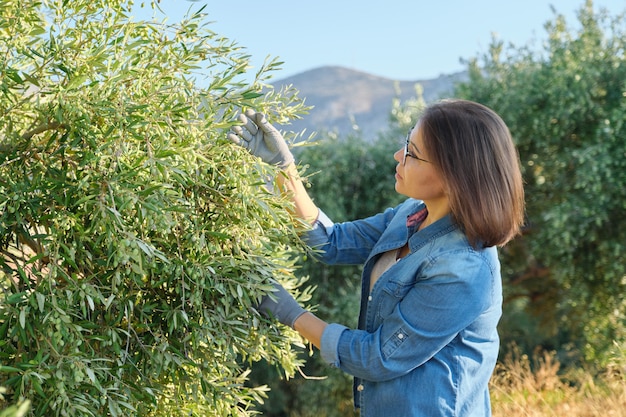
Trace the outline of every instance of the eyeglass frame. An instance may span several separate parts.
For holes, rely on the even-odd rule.
[[[406,137],[405,145],[404,147],[403,162],[403,166],[407,165],[406,164],[407,156],[408,156],[414,159],[428,163],[432,163],[429,161],[424,159],[417,156],[410,152],[408,148],[410,143],[410,137],[411,131],[409,131]]]

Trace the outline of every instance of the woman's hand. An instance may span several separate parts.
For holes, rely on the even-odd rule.
[[[306,310],[300,306],[296,300],[287,292],[283,286],[274,280],[270,280],[274,287],[274,291],[270,294],[265,295],[257,308],[264,316],[277,319],[281,323],[294,328],[294,323],[302,314],[306,313]]]
[[[227,136],[232,142],[245,148],[252,154],[259,157],[265,162],[273,165],[277,165],[281,168],[285,168],[294,162],[294,158],[288,146],[280,132],[272,125],[268,122],[264,114],[248,109],[244,114],[240,114],[238,118],[242,122],[242,126],[234,126],[231,131]]]

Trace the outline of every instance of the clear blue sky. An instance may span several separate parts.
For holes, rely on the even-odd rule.
[[[172,21],[180,19],[189,9],[197,10],[205,4],[212,30],[246,48],[256,70],[268,55],[284,61],[282,70],[273,75],[273,79],[280,79],[324,65],[338,65],[397,80],[423,80],[466,69],[460,60],[474,57],[486,52],[493,35],[504,42],[522,46],[533,42],[537,45],[546,38],[544,23],[555,18],[550,6],[565,16],[569,26],[577,26],[576,11],[584,5],[584,0],[389,0],[381,1],[359,0],[317,0],[304,2],[281,0],[254,1],[248,0],[161,0],[161,6]],[[614,16],[626,10],[626,0],[594,0],[594,10],[605,8]]]

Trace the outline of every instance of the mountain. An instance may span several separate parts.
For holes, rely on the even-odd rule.
[[[354,126],[358,126],[366,140],[372,140],[377,137],[377,133],[387,127],[393,99],[398,97],[403,101],[416,97],[416,83],[423,87],[423,97],[426,102],[450,96],[455,83],[467,80],[467,72],[444,75],[429,80],[401,81],[389,79],[342,67],[332,66],[324,66],[273,82],[274,88],[291,85],[299,91],[299,97],[305,99],[306,104],[313,106],[312,110],[300,120],[294,120],[288,129],[298,132],[306,128],[308,133],[315,131],[335,131],[342,137],[354,131]]]

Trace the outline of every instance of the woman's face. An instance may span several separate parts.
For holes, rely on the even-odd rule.
[[[408,153],[405,157],[405,148],[403,147],[394,154],[394,158],[398,163],[395,178],[396,179],[395,188],[397,192],[408,197],[423,200],[426,204],[430,211],[431,207],[444,205],[448,207],[448,202],[443,179],[432,163],[428,162],[430,157],[425,150],[419,122],[408,136]]]

